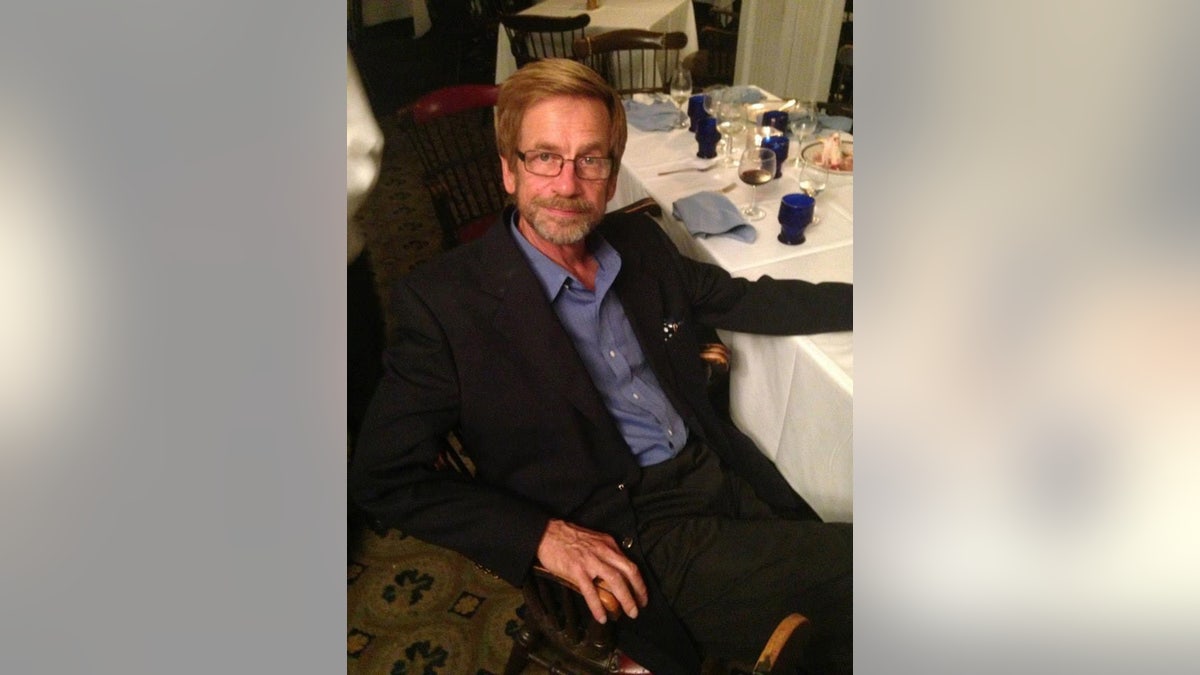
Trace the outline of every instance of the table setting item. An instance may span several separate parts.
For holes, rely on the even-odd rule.
[[[704,159],[712,159],[718,157],[717,144],[721,137],[717,129],[717,120],[710,118],[704,118],[700,122],[695,136],[697,144],[697,157]],[[701,168],[693,170],[707,171],[715,167],[719,163],[713,163]],[[677,171],[668,171],[658,175],[666,175]]]
[[[774,179],[782,178],[782,170],[788,157],[790,139],[785,135],[773,127],[766,126],[760,128],[759,134],[761,147],[771,149],[776,155],[775,170]]]
[[[820,165],[802,162],[801,168],[797,176],[797,185],[800,192],[809,196],[815,200],[825,189],[828,183],[828,170]],[[814,207],[812,222],[816,223],[820,221],[820,216]]]
[[[689,127],[689,119],[685,108],[692,93],[693,83],[690,71],[680,63],[671,77],[669,83],[669,94],[679,110],[680,116],[679,128]]]
[[[804,230],[814,222],[815,202],[814,198],[810,195],[802,193],[790,193],[782,197],[778,217],[781,229],[777,239],[786,245],[796,245],[803,244],[806,240]]]
[[[742,214],[751,221],[759,220],[766,216],[766,212],[757,205],[757,186],[770,182],[775,175],[776,163],[776,155],[773,149],[760,147],[744,149],[739,164],[739,178],[745,183],[752,187],[752,196],[750,204],[742,209]]]
[[[803,146],[799,153],[801,162],[819,165],[828,169],[830,173],[838,175],[853,175],[853,141],[843,139],[840,132],[835,132],[830,135]]]
[[[757,238],[757,230],[747,222],[740,210],[723,193],[727,191],[728,187],[720,191],[703,191],[675,201],[672,207],[672,214],[674,218],[683,223],[690,234],[701,239],[716,236],[727,236],[752,244]]]
[[[630,125],[642,131],[668,131],[679,128],[680,118],[680,110],[674,102],[661,95],[647,95],[639,94],[630,99],[624,100],[623,104],[625,108],[627,120]]]
[[[761,126],[774,128],[785,133],[788,131],[789,119],[789,113],[785,111],[777,110],[762,112],[761,119]]]
[[[730,167],[738,165],[738,156],[735,147],[735,137],[739,137],[746,128],[743,106],[735,102],[722,99],[715,104],[718,123],[717,128],[725,143],[725,150],[723,162],[724,166]]]
[[[690,119],[689,131],[693,133],[697,131],[699,123],[704,119],[712,117],[704,110],[704,103],[705,93],[692,95],[688,100],[687,106],[687,114]]]
[[[808,108],[797,111],[791,115],[788,122],[788,126],[797,143],[798,148],[805,148],[805,142],[816,132],[818,125],[818,119],[813,109]],[[802,161],[803,152],[798,152],[796,157],[793,161],[793,165],[799,167]]]
[[[705,172],[717,167],[717,162],[703,167],[688,167],[664,171],[656,173],[659,176],[664,176],[677,173],[693,171],[696,172]]]

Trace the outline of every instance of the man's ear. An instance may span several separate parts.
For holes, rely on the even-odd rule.
[[[501,156],[500,158],[502,169],[502,173],[505,190],[509,194],[515,194],[516,186],[516,178],[515,174],[510,168],[507,157]],[[613,187],[615,190],[615,181]],[[611,199],[611,193],[609,198]]]

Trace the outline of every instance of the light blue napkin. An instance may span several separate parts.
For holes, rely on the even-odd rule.
[[[825,130],[847,132],[851,131],[853,124],[852,118],[841,116],[833,116],[822,114],[818,116],[819,128]]]
[[[757,239],[757,230],[746,222],[744,217],[733,203],[721,193],[710,191],[703,191],[675,201],[673,205],[673,216],[684,223],[690,233],[701,238],[706,238],[710,236],[727,235],[752,244]]]
[[[756,103],[761,101],[766,98],[762,91],[755,87],[750,85],[738,85],[725,88],[728,96],[732,96],[734,101],[745,104]]]
[[[648,104],[632,100],[625,100],[624,104],[628,122],[636,128],[642,131],[668,131],[678,127],[681,118],[679,109],[671,102],[665,102],[661,101]]]

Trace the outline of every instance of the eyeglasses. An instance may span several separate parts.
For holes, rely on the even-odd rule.
[[[523,161],[527,170],[531,173],[545,177],[557,177],[562,171],[566,158],[559,154],[545,151],[537,151],[523,152],[519,151],[515,154]],[[596,156],[579,156],[572,159],[576,176],[584,180],[604,180],[611,176],[613,158]]]

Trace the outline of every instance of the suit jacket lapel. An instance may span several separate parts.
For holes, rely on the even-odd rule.
[[[484,290],[495,295],[499,302],[495,318],[496,328],[511,341],[515,354],[544,386],[547,392],[559,392],[599,428],[616,427],[569,336],[559,321],[535,276],[509,233],[508,218],[504,216],[501,223],[489,229],[484,238],[488,240],[483,259]]]
[[[658,278],[646,272],[647,268],[640,250],[622,247],[620,239],[608,238],[622,257],[622,268],[614,288],[619,296],[642,347],[643,351],[665,392],[678,412],[684,414],[686,410],[682,405],[680,388],[675,379],[676,370],[671,363],[672,357],[681,358],[677,348],[673,354],[671,349],[676,343],[671,339],[684,317],[683,309],[669,307],[669,302],[662,292]],[[688,353],[684,358],[691,358],[692,354]]]

